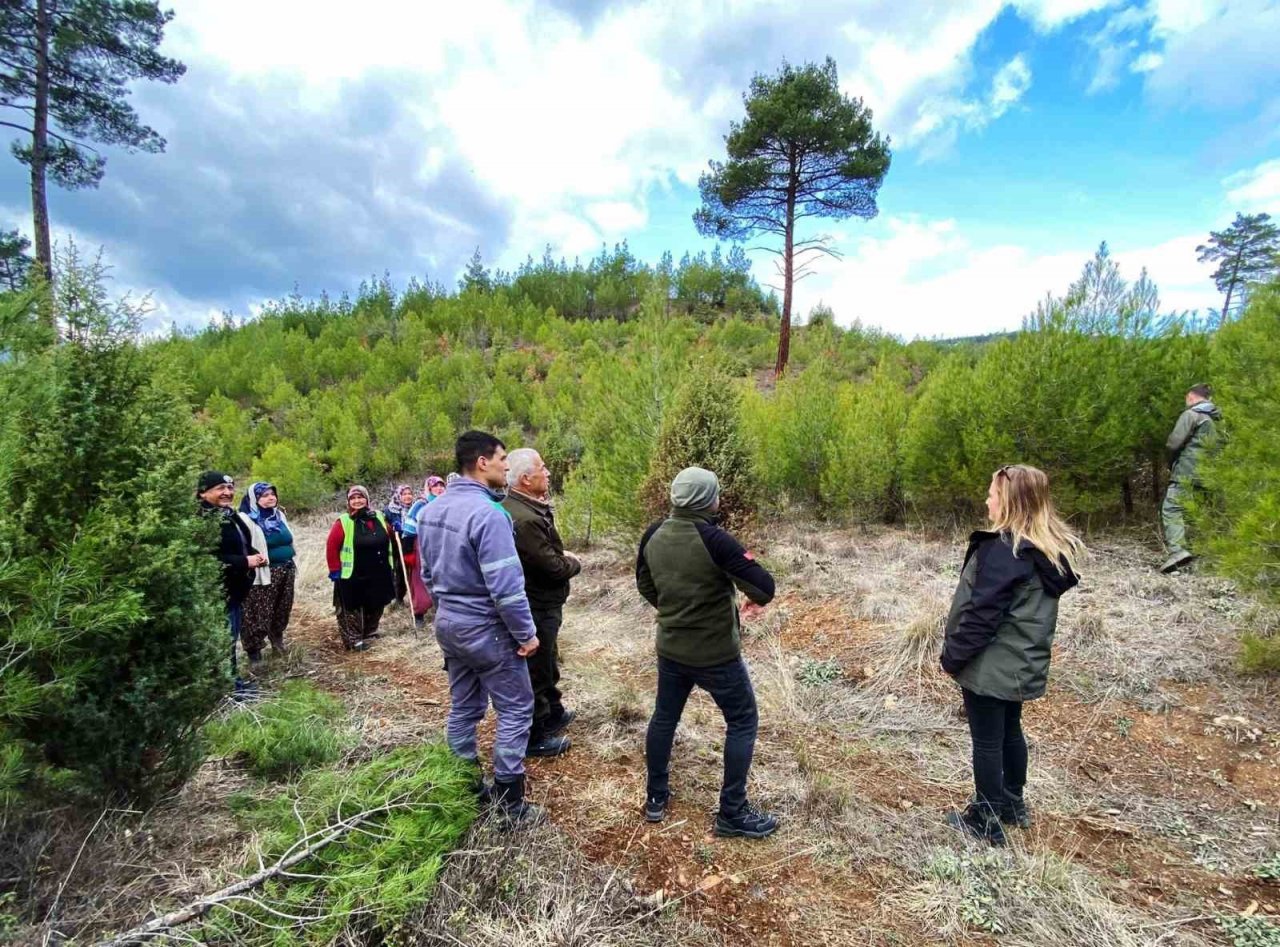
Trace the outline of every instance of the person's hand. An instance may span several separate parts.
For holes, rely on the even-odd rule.
[[[764,611],[764,606],[748,602],[740,608],[740,616],[745,621],[753,621],[762,615]]]
[[[582,564],[578,556],[570,552],[565,552],[564,554],[565,558],[569,560],[580,568]]]
[[[268,557],[263,554],[258,554],[256,553],[248,557],[248,563],[250,568],[256,568],[266,564]]]
[[[329,572],[328,576],[330,580],[335,582],[339,580],[341,576],[341,570],[335,570],[330,572]]]
[[[540,645],[539,639],[535,635],[520,645],[517,650],[517,655],[523,658],[527,658],[536,652]]]

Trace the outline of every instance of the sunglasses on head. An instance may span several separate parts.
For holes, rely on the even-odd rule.
[[[1009,465],[1005,465],[999,468],[996,472],[996,476],[998,477],[1002,476],[1008,478],[1009,474],[1008,472],[1021,466],[1017,464],[1013,464]]]

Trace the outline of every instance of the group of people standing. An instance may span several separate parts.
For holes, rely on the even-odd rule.
[[[469,430],[455,442],[456,474],[428,479],[421,498],[401,484],[384,512],[370,509],[369,492],[358,484],[347,491],[348,510],[335,523],[326,544],[339,627],[346,648],[366,649],[389,602],[410,598],[419,621],[430,607],[451,690],[446,736],[451,750],[474,767],[474,788],[482,804],[494,804],[507,826],[539,822],[543,810],[526,799],[524,759],[559,755],[571,747],[565,731],[575,717],[559,689],[558,639],[571,582],[583,565],[563,547],[550,501],[550,474],[536,450],[512,451],[490,433]],[[971,739],[975,791],[968,805],[946,817],[950,825],[977,839],[1002,846],[1006,828],[1032,824],[1024,794],[1029,759],[1021,722],[1022,704],[1045,694],[1060,597],[1079,583],[1077,570],[1086,548],[1053,508],[1047,474],[1029,465],[1012,463],[993,472],[985,501],[990,527],[971,534],[944,633],[939,664],[962,690]],[[642,534],[635,564],[636,591],[656,610],[657,689],[645,743],[647,786],[643,815],[651,823],[665,820],[671,795],[670,762],[677,725],[694,687],[710,694],[725,719],[724,768],[714,834],[760,839],[776,831],[779,819],[750,803],[746,789],[760,721],[749,670],[742,655],[741,622],[773,600],[776,581],[752,553],[717,523],[720,487],[714,472],[691,466],[670,483],[670,513]],[[239,632],[251,661],[259,660],[264,639],[281,651],[294,579],[292,537],[272,485],[254,483],[237,514],[230,513],[232,478],[212,472],[202,476],[198,490],[203,510],[224,516],[221,546],[233,639]],[[1181,518],[1186,495],[1201,488],[1198,463],[1212,444],[1221,418],[1205,386],[1195,386],[1169,443],[1173,475],[1162,513],[1172,555],[1166,572],[1190,562]],[[484,780],[477,750],[477,729],[491,702],[497,715],[492,784]]]
[[[263,646],[269,642],[274,653],[283,654],[288,650],[284,637],[293,609],[297,570],[293,535],[274,484],[256,481],[242,498],[238,512],[233,506],[235,485],[232,476],[215,470],[200,474],[196,490],[201,514],[220,519],[219,542],[215,553],[223,566],[223,587],[231,633],[231,664],[238,692],[252,688],[238,673],[237,645],[242,646],[252,668],[263,661]]]

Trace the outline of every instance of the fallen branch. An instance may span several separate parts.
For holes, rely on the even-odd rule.
[[[275,864],[214,893],[201,898],[175,911],[154,919],[127,932],[97,943],[94,947],[123,947],[141,942],[200,917],[219,905],[232,900],[274,878],[287,873],[289,869],[305,860],[373,816],[387,811],[391,806],[381,806],[358,814],[320,830],[295,844]],[[299,850],[297,845],[315,838]]]

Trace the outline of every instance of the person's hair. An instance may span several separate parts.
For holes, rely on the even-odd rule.
[[[533,474],[535,467],[534,459],[539,457],[538,452],[531,448],[520,448],[510,452],[507,456],[509,467],[507,478],[508,486],[512,488],[517,487],[522,476]]]
[[[1212,387],[1208,384],[1204,383],[1200,383],[1189,387],[1188,394],[1194,394],[1202,398],[1207,399],[1212,398]]]
[[[472,471],[481,457],[492,458],[499,448],[505,449],[505,444],[495,436],[486,432],[473,430],[463,433],[457,440],[455,446],[455,459],[458,472]]]
[[[1009,534],[1015,554],[1021,541],[1025,540],[1042,552],[1061,573],[1065,573],[1064,563],[1074,571],[1086,550],[1081,539],[1073,533],[1057,513],[1050,496],[1048,476],[1036,467],[1014,463],[996,470],[994,478],[999,505],[999,514],[995,524],[996,531]]]

